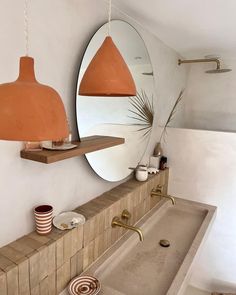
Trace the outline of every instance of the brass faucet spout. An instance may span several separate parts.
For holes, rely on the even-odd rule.
[[[175,205],[176,203],[174,197],[169,195],[163,195],[162,197],[170,199],[172,203],[172,205]]]
[[[116,226],[131,230],[137,232],[139,236],[140,241],[144,241],[143,233],[142,233],[141,229],[124,223],[121,221],[120,221],[119,217],[115,216],[112,221],[112,227],[116,227]]]
[[[173,196],[169,195],[162,194],[162,193],[155,190],[152,190],[151,192],[151,196],[158,196],[162,198],[166,198],[170,200],[171,200],[172,204],[173,205],[175,205],[176,204],[175,199]]]

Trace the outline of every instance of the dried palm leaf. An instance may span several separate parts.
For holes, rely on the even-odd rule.
[[[130,118],[135,120],[139,122],[140,123],[135,123],[131,125],[133,125],[141,127],[136,131],[146,131],[143,135],[144,137],[150,133],[153,125],[154,115],[153,95],[151,99],[151,103],[145,91],[141,90],[141,93],[136,93],[138,94],[134,97],[130,97],[129,99],[133,109],[129,109],[129,112],[133,113],[132,114],[132,116],[127,116]]]
[[[161,142],[163,138],[164,138],[166,134],[166,130],[169,124],[173,119],[176,112],[179,104],[181,101],[183,97],[184,90],[181,90],[179,95],[175,102],[175,103],[172,109],[166,122],[164,127],[163,128],[160,138],[160,142]]]

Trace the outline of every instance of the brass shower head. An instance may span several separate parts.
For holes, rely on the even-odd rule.
[[[210,70],[205,71],[205,73],[211,74],[218,73],[224,73],[232,71],[232,69],[226,69],[218,68],[220,69]]]
[[[217,58],[206,58],[204,59],[199,59],[183,60],[179,59],[178,61],[178,65],[180,65],[184,63],[207,63],[212,62],[216,63],[216,69],[212,70],[208,70],[205,72],[210,74],[213,73],[223,73],[232,71],[232,69],[222,69],[221,67],[220,60]]]

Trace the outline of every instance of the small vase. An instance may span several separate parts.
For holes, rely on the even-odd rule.
[[[52,228],[52,227],[53,207],[49,205],[43,205],[39,206],[34,209],[34,213],[36,225],[36,230],[39,235],[45,235],[51,232]]]
[[[146,181],[148,178],[148,173],[147,169],[139,168],[135,170],[135,176],[136,180],[141,181]]]

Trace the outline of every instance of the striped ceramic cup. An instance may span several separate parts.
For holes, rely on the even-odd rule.
[[[36,229],[37,233],[41,235],[45,235],[51,232],[52,226],[53,208],[52,206],[48,205],[43,205],[36,207],[34,210],[35,219],[36,225]]]

